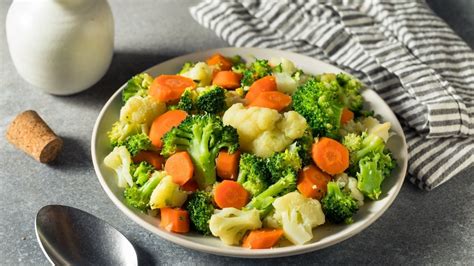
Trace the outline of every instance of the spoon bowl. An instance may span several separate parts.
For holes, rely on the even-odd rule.
[[[84,211],[71,207],[59,205],[47,205],[40,209],[35,220],[35,230],[38,241],[43,252],[50,262],[56,265],[134,265],[138,265],[136,252],[133,246],[126,237],[113,227],[104,221]]]

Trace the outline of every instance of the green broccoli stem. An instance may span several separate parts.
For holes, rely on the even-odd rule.
[[[380,137],[376,135],[372,134],[369,134],[362,142],[362,144],[363,148],[359,150],[355,153],[355,161],[358,161],[366,155],[371,152],[375,152],[375,151],[379,152],[383,150],[385,145],[384,140]]]
[[[153,191],[158,185],[160,182],[162,178],[158,177],[152,177],[154,178],[150,178],[143,186],[139,188],[140,194],[141,192],[142,197],[150,198],[151,195]]]
[[[246,205],[245,209],[253,209],[264,210],[268,208],[274,201],[277,196],[282,192],[286,190],[292,183],[292,179],[294,178],[293,173],[291,173],[280,179],[275,183],[270,186],[264,191],[254,198]]]
[[[357,187],[363,194],[373,200],[377,200],[382,192],[381,189],[381,185],[384,179],[383,173],[379,168],[377,162],[379,160],[367,160],[363,159],[359,163],[360,172],[357,174],[358,182]]]
[[[215,158],[209,149],[209,141],[212,134],[212,123],[203,128],[194,125],[193,130],[194,137],[191,141],[189,149],[189,153],[192,159],[195,166],[195,178],[198,185],[200,189],[204,189],[210,186],[215,183],[216,179],[215,164]]]
[[[329,182],[327,185],[327,194],[329,195],[333,195],[337,197],[344,197],[344,195],[340,189],[338,184],[335,182]]]

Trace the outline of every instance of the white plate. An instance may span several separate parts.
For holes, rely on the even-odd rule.
[[[384,121],[392,122],[392,129],[396,135],[390,138],[388,146],[399,164],[390,177],[386,178],[383,184],[383,193],[380,200],[371,202],[367,200],[365,204],[354,217],[354,223],[350,225],[325,225],[318,227],[314,230],[314,239],[305,245],[280,247],[271,249],[259,250],[252,250],[231,246],[226,246],[218,238],[210,237],[205,237],[196,233],[191,233],[182,235],[168,232],[158,227],[159,219],[142,213],[125,204],[123,200],[122,189],[117,187],[117,179],[113,171],[103,164],[103,159],[111,150],[106,132],[110,130],[111,126],[119,117],[119,111],[122,104],[120,95],[125,83],[107,102],[101,111],[94,126],[91,147],[92,158],[96,174],[105,192],[117,207],[131,219],[146,229],[165,239],[185,247],[204,252],[227,256],[251,258],[279,257],[300,254],[316,250],[333,245],[355,235],[365,229],[382,215],[392,203],[396,197],[403,183],[407,166],[407,148],[403,131],[396,117],[383,100],[374,91],[367,89],[362,93],[370,109],[383,117]],[[213,54],[218,52],[226,56],[240,55],[247,60],[252,60],[253,57],[267,59],[274,57],[282,57],[290,60],[305,72],[313,74],[328,72],[338,73],[343,71],[335,67],[315,59],[294,53],[268,49],[246,48],[222,48],[181,56],[157,65],[145,71],[154,77],[160,74],[174,74],[179,71],[183,63],[189,61],[201,61]],[[137,73],[129,73],[131,77]]]

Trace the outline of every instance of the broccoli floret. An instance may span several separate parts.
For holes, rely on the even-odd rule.
[[[343,92],[340,94],[340,98],[344,105],[352,111],[359,114],[362,110],[363,104],[363,98],[360,92],[362,86],[361,82],[346,74],[340,73],[335,76],[337,81],[341,87]]]
[[[368,134],[366,131],[361,134],[349,133],[343,138],[342,143],[350,152],[350,168],[349,172],[354,175],[359,171],[358,164],[360,159],[372,152],[379,153],[383,153],[385,148],[385,144],[384,140],[380,137],[374,134]]]
[[[316,136],[328,136],[337,139],[340,120],[344,106],[339,100],[337,86],[333,86],[327,83],[321,82],[314,78],[312,78],[298,88],[292,96],[293,109],[305,118],[312,130],[312,133]]]
[[[178,74],[182,74],[189,71],[195,64],[191,62],[185,62],[182,68],[178,73]]]
[[[245,153],[241,155],[239,165],[239,174],[237,180],[252,196],[256,196],[265,190],[269,185],[269,181],[270,175],[266,166],[266,163],[264,159],[252,154]]]
[[[136,75],[130,79],[125,87],[122,92],[122,101],[125,102],[130,98],[136,95],[145,96],[149,93],[148,92],[149,87],[153,81],[153,77],[146,73],[143,73]]]
[[[284,176],[275,183],[271,185],[264,191],[252,199],[245,207],[245,209],[256,209],[260,211],[263,217],[271,211],[272,205],[276,198],[280,196],[296,190],[297,174],[293,169],[289,169],[285,172]]]
[[[314,140],[311,130],[307,129],[305,131],[303,136],[295,141],[296,144],[298,148],[298,153],[301,159],[302,163],[303,167],[304,166],[311,164],[313,160],[312,159],[311,151]]]
[[[207,86],[209,87],[199,88],[194,90],[188,89],[183,93],[177,105],[171,107],[170,109],[178,109],[183,110],[189,113],[207,113],[218,114],[222,112],[226,107],[226,91],[220,87],[216,86]]]
[[[356,175],[358,179],[357,188],[366,196],[373,200],[377,200],[382,192],[381,189],[381,185],[385,177],[389,176],[391,172],[396,166],[396,162],[391,157],[390,153],[386,153],[374,152],[369,155],[362,158],[359,162],[359,171]]]
[[[266,76],[272,74],[272,69],[270,65],[268,64],[268,60],[256,60],[244,71],[242,72],[243,76],[241,80],[241,85],[244,86],[249,86],[256,80]]]
[[[200,188],[205,189],[216,182],[215,160],[220,149],[227,148],[228,152],[232,153],[236,151],[239,145],[237,132],[235,128],[228,126],[224,126],[220,117],[210,114],[203,115],[193,115],[189,116],[177,127],[175,127],[164,135],[163,140],[163,146],[161,154],[165,156],[169,156],[180,150],[187,150],[193,161],[195,169],[195,178]]]
[[[340,223],[345,222],[347,225],[353,222],[352,216],[357,212],[358,208],[357,201],[353,198],[347,193],[343,193],[336,182],[331,181],[327,185],[327,193],[325,197],[321,200],[322,206],[327,219],[335,223]]]
[[[293,170],[291,171],[298,172],[302,167],[302,161],[299,155],[299,148],[296,143],[294,143],[288,147],[285,151],[281,152],[277,152],[267,159],[267,166],[269,170],[271,175],[271,179],[272,183],[276,182],[287,174],[288,170]]]
[[[201,191],[197,191],[191,196],[186,205],[186,209],[188,210],[190,219],[193,226],[195,230],[205,235],[212,235],[209,227],[209,221],[214,212],[215,209],[212,203],[212,197],[209,192]]]
[[[327,136],[338,139],[339,135],[338,132],[340,125],[340,120],[343,108],[347,108],[358,114],[361,112],[363,101],[360,91],[363,85],[357,80],[348,75],[342,73],[340,74],[323,74],[309,80],[301,86],[293,95],[293,109],[304,116],[313,130],[314,135]]]
[[[137,164],[132,163],[130,166],[130,172],[135,183],[141,186],[142,185],[148,180],[151,173],[154,169],[154,167],[150,164],[144,161]]]
[[[194,103],[195,99],[197,96],[197,92],[193,89],[186,89],[181,96],[179,101],[178,104],[168,107],[172,110],[177,109],[185,111],[189,113],[194,110]]]
[[[195,103],[196,108],[198,112],[217,114],[221,113],[226,108],[226,104],[225,100],[226,98],[225,94],[226,92],[223,88],[216,86],[210,86],[201,91],[200,91]]]
[[[144,211],[148,208],[151,194],[161,181],[162,177],[158,175],[154,175],[149,179],[141,186],[134,185],[130,187],[125,188],[124,192],[124,196],[126,203],[142,211]]]
[[[121,145],[125,146],[132,156],[134,156],[143,150],[147,150],[150,149],[151,145],[151,141],[148,136],[144,133],[138,133],[140,134],[135,134],[127,137],[124,142],[116,142],[116,145],[123,146]]]
[[[128,136],[140,133],[142,130],[140,126],[135,124],[125,122],[121,121],[116,121],[112,126],[111,130],[106,133],[108,137],[112,147],[121,146],[125,140]]]

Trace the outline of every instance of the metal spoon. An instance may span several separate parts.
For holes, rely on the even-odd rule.
[[[44,253],[50,262],[57,265],[137,265],[137,255],[133,246],[124,235],[104,221],[88,213],[72,207],[57,205],[47,205],[40,209],[35,220],[35,230],[38,241]]]

